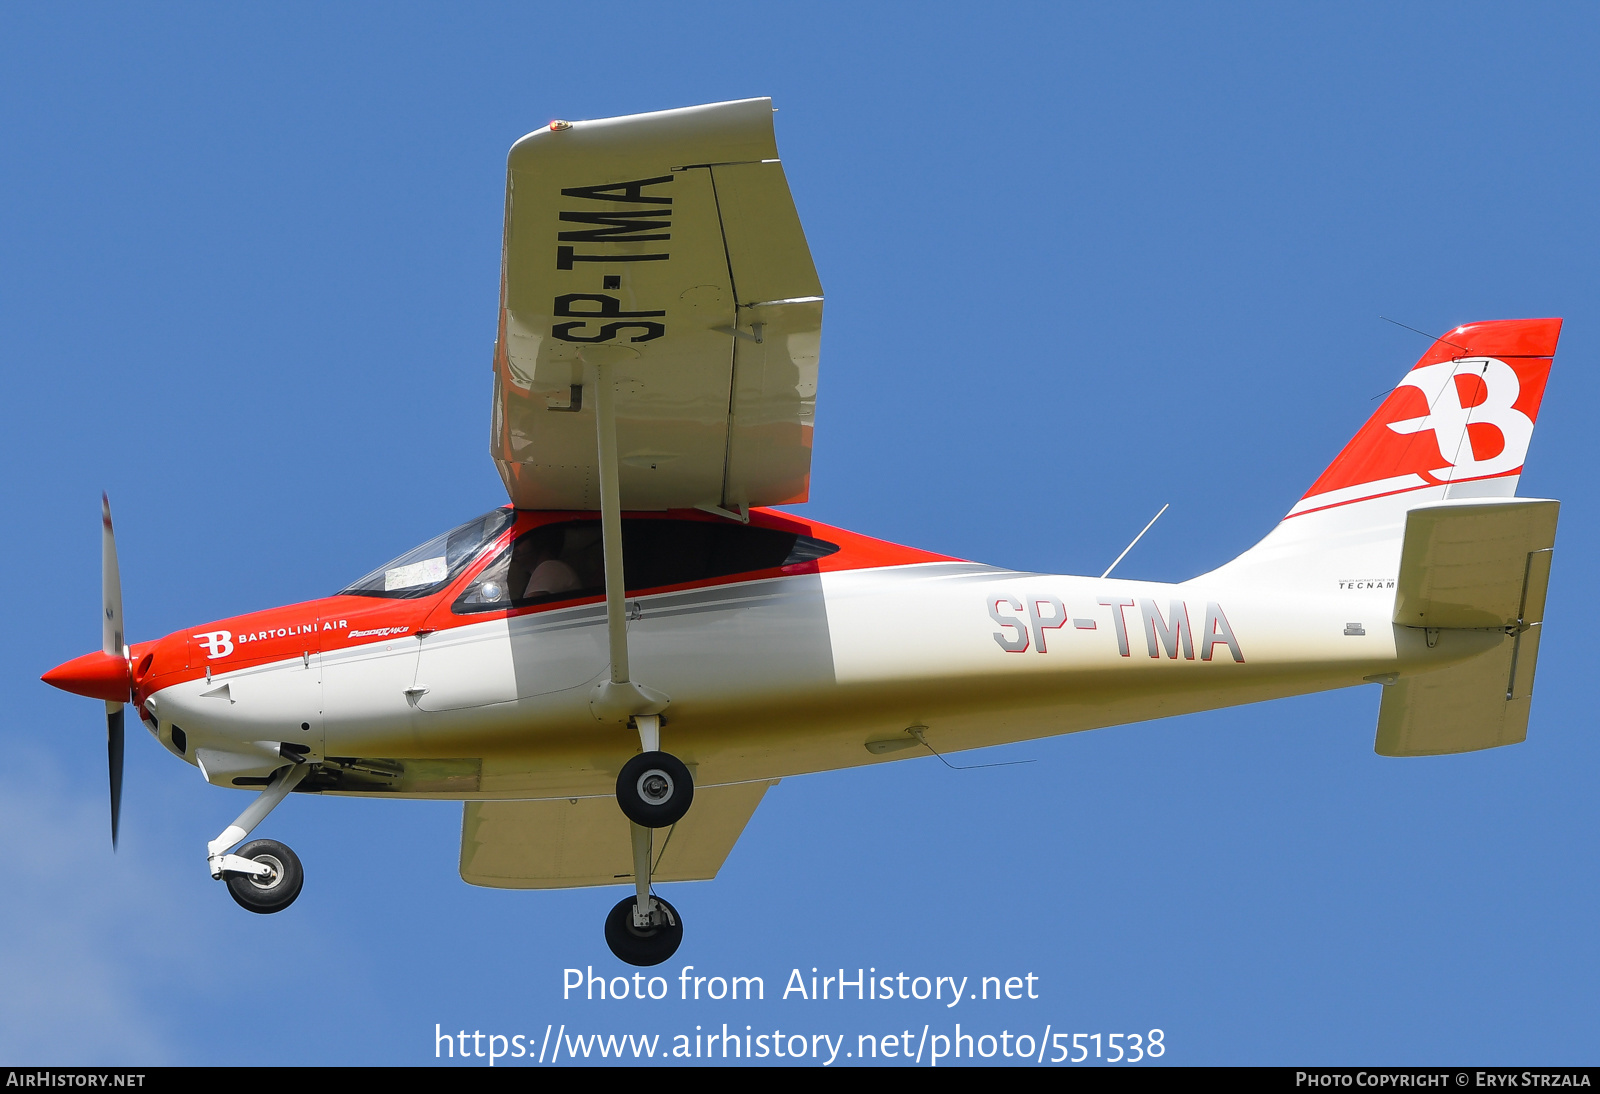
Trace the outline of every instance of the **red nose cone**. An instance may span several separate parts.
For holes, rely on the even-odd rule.
[[[128,702],[132,688],[131,667],[126,659],[102,652],[94,652],[77,658],[56,667],[42,676],[43,681],[65,691],[101,700]]]

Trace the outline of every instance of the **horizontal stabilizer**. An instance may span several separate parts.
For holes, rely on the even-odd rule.
[[[1383,689],[1375,746],[1376,753],[1387,756],[1424,756],[1474,751],[1522,742],[1526,736],[1535,665],[1541,626],[1536,625],[1487,654],[1449,668],[1405,678]]]
[[[1490,652],[1457,665],[1401,679],[1384,690],[1375,744],[1379,755],[1412,756],[1467,752],[1516,743],[1525,740],[1559,507],[1555,501],[1515,499],[1479,500],[1415,508],[1408,513],[1397,586],[1394,622],[1403,626],[1436,629],[1504,630],[1508,637]]]
[[[1519,499],[1481,499],[1419,507],[1408,512],[1392,621],[1403,626],[1452,629],[1513,627],[1542,621],[1559,506],[1556,501]]]
[[[604,797],[523,801],[472,801],[464,807],[460,870],[464,882],[495,888],[549,889],[633,883],[630,825],[613,797]],[[713,879],[770,785],[777,781],[763,781],[696,788],[692,810],[673,827],[656,832],[652,876],[657,882]]]

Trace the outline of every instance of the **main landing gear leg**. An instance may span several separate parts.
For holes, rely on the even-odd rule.
[[[658,965],[673,956],[682,941],[683,928],[681,919],[673,906],[663,899],[651,894],[652,853],[653,831],[634,822],[631,828],[636,893],[615,905],[605,921],[605,935],[608,946],[619,959],[632,965],[643,967]]]
[[[680,946],[684,927],[674,906],[651,894],[653,830],[673,824],[686,812],[693,796],[692,780],[682,762],[659,750],[659,715],[638,715],[634,720],[640,734],[642,753],[625,765],[618,779],[618,801],[624,813],[629,817],[636,893],[614,906],[605,923],[606,943],[619,959],[636,966],[650,967],[668,960]]]
[[[276,912],[288,907],[298,895],[303,883],[303,871],[297,856],[285,845],[273,840],[255,840],[238,848],[238,853],[227,853],[256,827],[310,771],[310,764],[296,764],[279,770],[258,797],[215,839],[208,843],[208,859],[211,876],[219,880],[225,879],[232,899],[248,910],[264,914]]]

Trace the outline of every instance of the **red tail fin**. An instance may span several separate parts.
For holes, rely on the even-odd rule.
[[[1529,319],[1474,323],[1458,327],[1438,339],[1292,510],[1289,517],[1388,495],[1448,486],[1447,496],[1507,496],[1514,495],[1560,333],[1561,319]]]

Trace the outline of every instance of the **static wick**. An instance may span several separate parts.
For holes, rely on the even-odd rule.
[[[1101,576],[1102,580],[1108,576],[1112,571],[1132,549],[1143,536],[1169,507],[1171,503],[1163,504],[1161,509],[1117,557]]]

